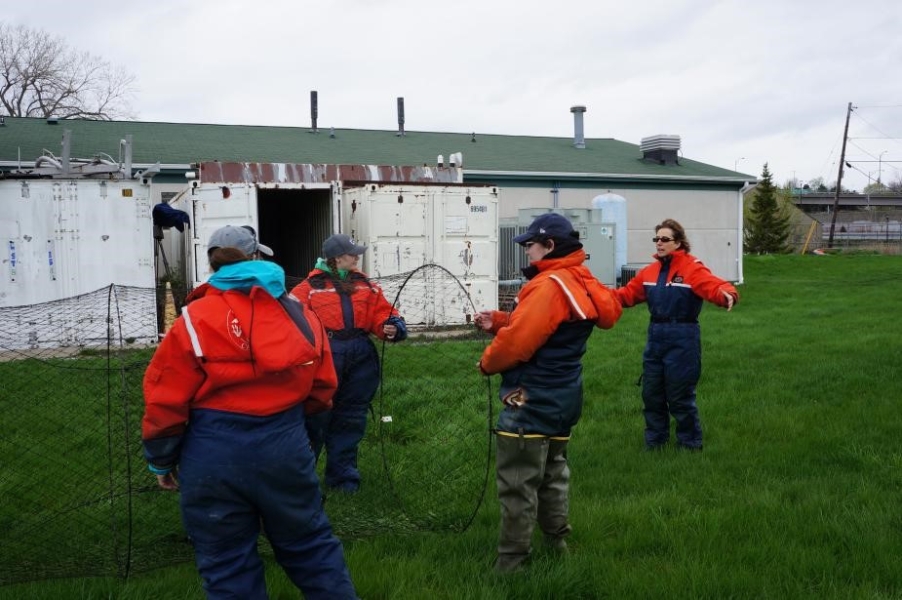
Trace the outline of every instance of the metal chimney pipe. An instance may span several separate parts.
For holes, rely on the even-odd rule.
[[[405,135],[404,128],[405,119],[404,112],[404,97],[397,97],[397,104],[398,122],[399,130],[397,135],[400,137]]]
[[[579,149],[585,149],[585,142],[583,120],[583,115],[586,111],[586,106],[572,106],[570,110],[574,115],[574,146]]]
[[[318,106],[318,92],[314,90],[310,92],[310,101],[311,115],[312,127],[311,131],[317,134],[318,130],[317,128]]]

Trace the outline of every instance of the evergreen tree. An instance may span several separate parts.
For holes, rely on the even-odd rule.
[[[760,181],[753,192],[753,197],[751,206],[747,213],[744,235],[746,252],[760,254],[786,253],[790,251],[788,240],[791,229],[791,214],[781,208],[778,202],[778,194],[773,182],[767,163],[765,163]]]

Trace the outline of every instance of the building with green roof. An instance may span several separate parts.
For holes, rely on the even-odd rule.
[[[190,183],[185,174],[197,175],[198,165],[206,162],[291,165],[370,165],[424,167],[449,166],[460,169],[463,185],[491,185],[500,188],[498,215],[503,222],[516,220],[522,209],[589,209],[600,195],[623,197],[626,203],[626,261],[633,264],[651,261],[653,226],[668,217],[679,220],[687,230],[695,253],[719,275],[734,281],[742,281],[742,193],[756,178],[682,157],[677,136],[653,136],[637,144],[606,138],[582,138],[580,121],[575,121],[573,136],[549,137],[437,132],[311,128],[119,121],[64,120],[5,117],[0,125],[0,176],[27,173],[42,155],[56,163],[62,152],[63,131],[70,131],[70,157],[122,164],[125,141],[130,140],[132,173],[146,171],[153,166],[152,192],[156,201],[167,200],[185,190]],[[281,236],[274,227],[289,227],[321,233],[339,228],[336,222],[314,227],[274,220],[258,223],[262,240]]]

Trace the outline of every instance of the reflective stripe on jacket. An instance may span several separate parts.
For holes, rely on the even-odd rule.
[[[207,285],[202,296],[187,305],[157,349],[144,376],[145,415],[142,424],[142,435],[148,460],[155,464],[172,463],[180,437],[185,431],[190,409],[210,409],[256,416],[268,416],[284,411],[303,402],[307,414],[329,408],[337,383],[329,345],[325,341],[325,333],[317,318],[298,303],[296,307],[310,328],[303,332],[278,300],[261,288],[255,287],[248,293],[221,290]]]
[[[291,290],[294,296],[317,315],[328,331],[351,331],[356,329],[363,330],[376,336],[381,339],[385,339],[383,325],[392,316],[398,317],[398,313],[385,298],[380,287],[374,282],[368,280],[364,274],[354,270],[344,282],[353,287],[351,293],[339,293],[334,278],[328,273],[319,269],[314,269],[309,273],[307,278]]]
[[[502,381],[500,391],[501,397],[520,389],[522,405],[508,406],[499,415],[498,430],[514,433],[567,436],[580,417],[582,404],[581,359],[586,350],[586,342],[594,327],[606,329],[613,327],[623,311],[613,292],[598,281],[584,265],[585,251],[579,250],[563,257],[533,262],[540,272],[519,291],[517,307],[510,313],[493,311],[493,331],[496,335],[488,348],[484,351],[480,365],[486,374],[501,373]]]
[[[482,370],[488,374],[499,373],[529,360],[536,352],[546,342],[562,323],[586,320],[603,329],[610,329],[620,317],[622,309],[614,293],[595,278],[583,263],[586,256],[582,249],[560,258],[537,261],[534,265],[539,268],[539,273],[519,291],[516,310],[512,312],[493,311],[492,332],[496,334],[491,344],[484,352],[481,362]]]
[[[732,284],[716,276],[698,259],[682,250],[678,250],[661,259],[656,254],[654,262],[640,270],[635,277],[624,286],[615,290],[616,294],[623,306],[630,307],[642,302],[647,302],[652,320],[671,320],[675,322],[690,322],[697,320],[702,308],[703,301],[708,301],[722,307],[727,306],[723,291],[734,296],[734,303],[738,303],[739,297],[737,290]]]

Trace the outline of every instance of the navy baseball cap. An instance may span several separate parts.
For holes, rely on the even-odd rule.
[[[521,245],[534,240],[545,240],[551,238],[564,238],[573,237],[574,228],[569,220],[560,214],[554,213],[545,213],[535,218],[528,228],[526,232],[513,238],[514,242]]]
[[[323,257],[327,259],[335,258],[347,254],[356,255],[360,255],[364,253],[367,247],[363,245],[357,245],[348,234],[334,234],[325,240],[322,247]]]

